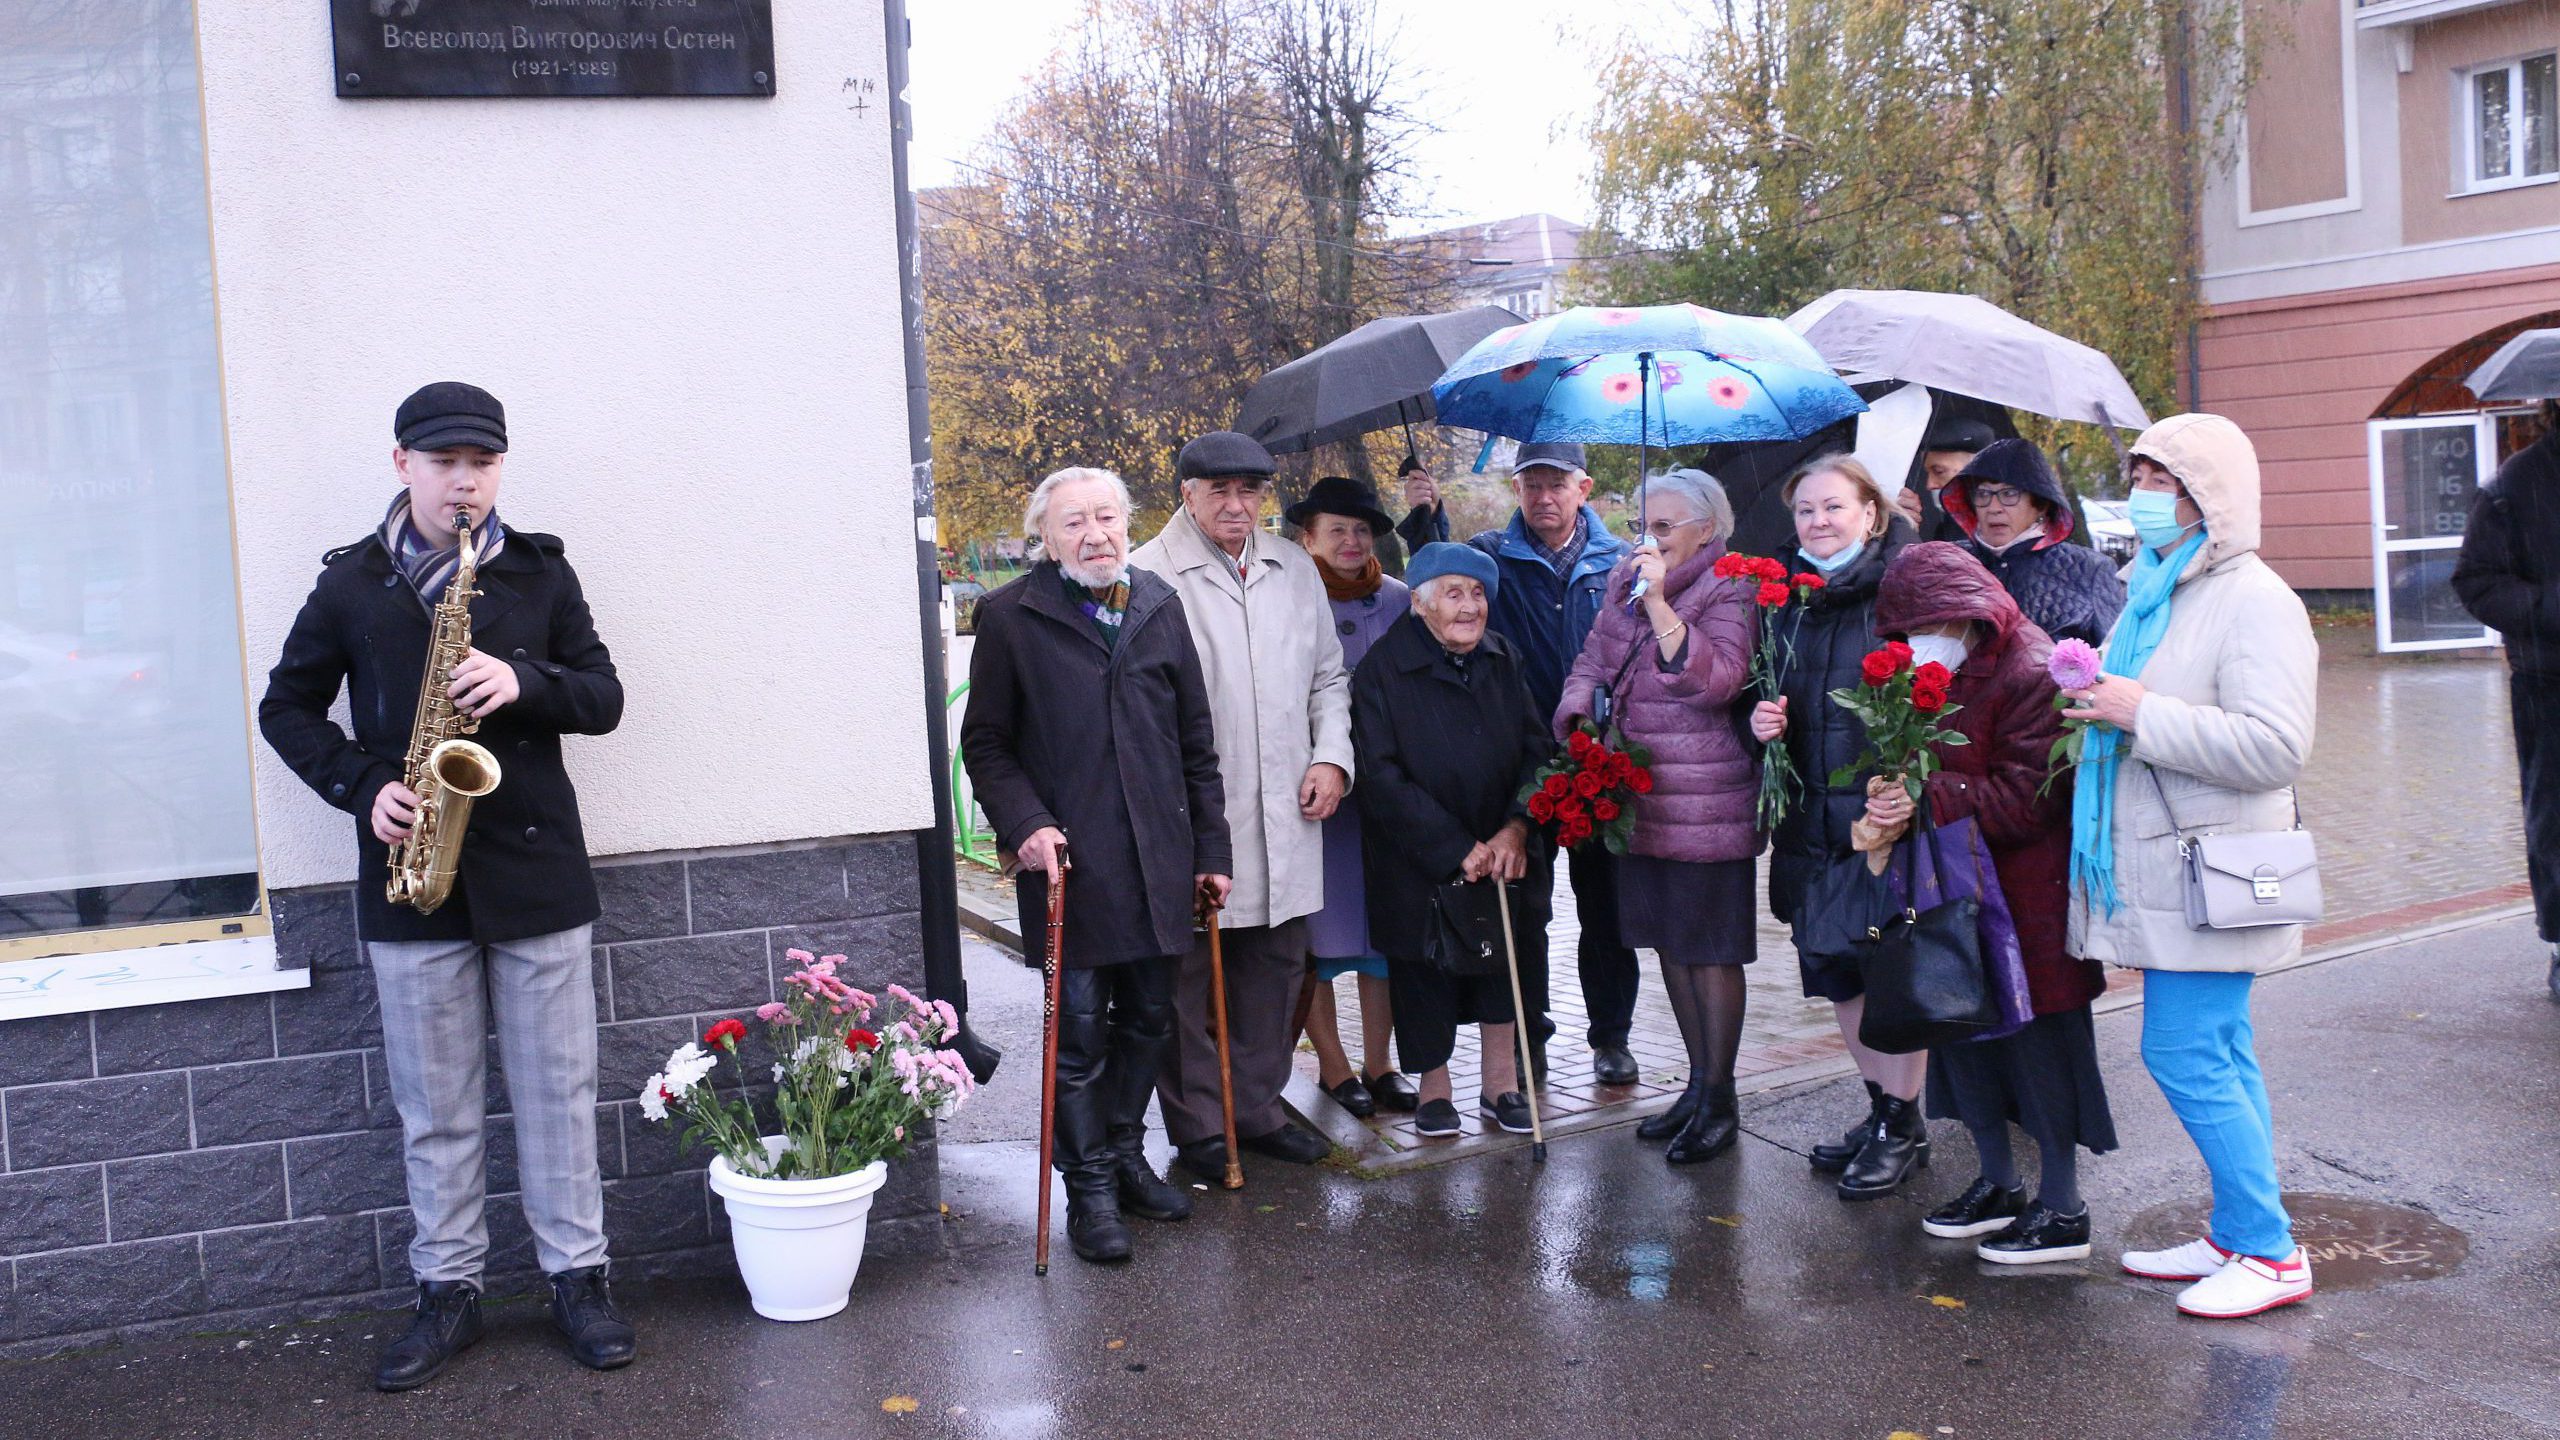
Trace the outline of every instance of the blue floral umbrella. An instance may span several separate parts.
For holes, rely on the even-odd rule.
[[[1868,408],[1799,334],[1777,319],[1733,315],[1689,303],[1638,308],[1578,307],[1497,331],[1472,346],[1432,387],[1439,424],[1525,440],[1638,445],[1640,475],[1650,446],[1797,439]]]

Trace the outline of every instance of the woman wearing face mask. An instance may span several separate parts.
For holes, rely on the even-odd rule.
[[[2182,836],[2288,830],[2299,815],[2293,788],[2306,763],[2314,732],[2318,651],[2302,602],[2259,557],[2260,495],[2257,459],[2248,438],[2226,418],[2186,413],[2151,426],[2130,451],[2131,516],[2140,540],[2125,610],[2106,643],[2104,674],[2089,688],[2069,691],[2067,717],[2091,722],[2074,793],[2072,861],[2072,953],[2144,971],[2143,1061],[2202,1154],[2214,1182],[2210,1233],[2166,1250],[2124,1253],[2122,1268],[2142,1277],[2188,1281],[2177,1302],[2186,1314],[2233,1319],[2307,1298],[2313,1277],[2280,1200],[2269,1099],[2254,1052],[2249,1006],[2253,977],[2300,954],[2299,926],[2191,930],[2185,921]]]
[[[2085,1258],[2091,1225],[2076,1183],[2076,1150],[2104,1153],[2116,1143],[2095,1049],[2090,1004],[2105,988],[2102,967],[2067,952],[2070,785],[2046,783],[2050,749],[2062,732],[2047,664],[2053,643],[1991,574],[1959,546],[1934,542],[1906,548],[1887,568],[1875,603],[1877,628],[1907,638],[1916,664],[1936,661],[1952,672],[1947,725],[1967,742],[1938,748],[1939,769],[1926,781],[1929,812],[1915,823],[1941,825],[1971,817],[1988,847],[2021,944],[2034,1019],[2007,1038],[1935,1048],[1928,1057],[1927,1112],[1963,1122],[1974,1139],[1981,1172],[1968,1188],[1922,1221],[1926,1233],[1943,1238],[1981,1238],[1976,1254],[1988,1262],[2018,1264]],[[1866,817],[1880,843],[1899,838],[1915,821],[1915,806],[1899,782],[1871,781]],[[2030,1206],[2009,1142],[2013,1121],[2036,1143],[2041,1162],[2034,1202]]]
[[[1569,675],[1555,720],[1559,738],[1606,711],[1624,736],[1651,751],[1654,789],[1632,801],[1633,835],[1615,867],[1621,944],[1655,950],[1690,1061],[1688,1084],[1672,1108],[1639,1124],[1638,1139],[1669,1142],[1665,1157],[1673,1164],[1701,1163],[1731,1148],[1739,1132],[1733,1079],[1746,1001],[1742,967],[1755,957],[1756,768],[1734,725],[1736,705],[1744,703],[1757,624],[1751,589],[1711,573],[1734,522],[1722,485],[1700,470],[1684,469],[1646,478],[1642,496],[1651,544],[1622,562],[1610,579],[1607,599]],[[1628,599],[1638,581],[1648,587],[1639,601]]]
[[[2095,551],[2069,542],[2074,526],[2073,511],[2059,483],[2037,447],[2022,439],[2001,439],[1988,445],[1963,467],[1941,495],[1946,512],[1968,537],[1966,548],[2009,591],[2027,617],[2054,640],[2078,639],[2095,646],[2103,641],[2124,605],[2125,586],[2115,567]]]
[[[1879,643],[1872,617],[1879,583],[1907,528],[1888,532],[1892,511],[1869,471],[1850,456],[1832,455],[1807,463],[1781,491],[1793,515],[1797,544],[1779,557],[1793,571],[1822,575],[1825,587],[1771,619],[1785,630],[1793,652],[1779,696],[1758,698],[1749,715],[1750,734],[1762,745],[1785,743],[1803,791],[1773,835],[1768,900],[1776,918],[1795,925],[1815,875],[1853,855],[1852,827],[1866,811],[1864,777],[1834,786],[1833,771],[1855,765],[1868,749],[1864,726],[1850,711],[1828,700],[1829,691],[1859,685],[1861,660]],[[1817,1172],[1841,1174],[1837,1189],[1844,1200],[1865,1200],[1892,1194],[1927,1157],[1929,1138],[1918,1106],[1926,1055],[1887,1055],[1858,1041],[1864,987],[1855,967],[1821,963],[1799,952],[1805,995],[1833,1001],[1840,1030],[1865,1082],[1871,1110],[1836,1143],[1816,1145],[1810,1159]]]

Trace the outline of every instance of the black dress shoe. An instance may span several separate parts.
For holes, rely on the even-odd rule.
[[[1193,1209],[1191,1195],[1157,1174],[1144,1156],[1142,1137],[1124,1141],[1115,1139],[1113,1169],[1119,1207],[1124,1213],[1152,1221],[1177,1222],[1189,1218]]]
[[[1462,1130],[1461,1118],[1453,1102],[1444,1098],[1421,1102],[1417,1112],[1416,1129],[1418,1134],[1431,1138],[1446,1138],[1458,1136]]]
[[[1421,1102],[1417,1091],[1401,1072],[1391,1071],[1383,1074],[1364,1076],[1362,1082],[1377,1108],[1402,1113],[1415,1113]]]
[[[1355,1075],[1334,1086],[1326,1087],[1326,1092],[1349,1113],[1357,1118],[1369,1118],[1375,1114],[1377,1107],[1372,1095],[1359,1076]]]
[[[1223,1185],[1228,1159],[1223,1138],[1214,1137],[1177,1146],[1174,1165],[1209,1185]]]
[[[1322,1137],[1295,1124],[1286,1124],[1262,1135],[1243,1137],[1240,1143],[1254,1153],[1293,1164],[1310,1165],[1325,1159],[1331,1154],[1332,1145]]]
[[[1669,1108],[1640,1122],[1635,1131],[1637,1138],[1646,1141],[1665,1141],[1678,1134],[1695,1114],[1704,1094],[1705,1084],[1701,1079],[1693,1075],[1682,1093]]]
[[[480,1339],[483,1332],[478,1289],[468,1281],[421,1282],[415,1315],[408,1330],[384,1349],[378,1360],[374,1383],[379,1391],[396,1392],[415,1388],[435,1378],[458,1352]]]
[[[2004,1230],[2026,1210],[2027,1198],[2023,1188],[2004,1188],[1985,1178],[1977,1177],[1960,1196],[1929,1213],[1922,1222],[1924,1231],[1931,1236],[1950,1239],[1969,1238]]]
[[[1534,1129],[1531,1110],[1525,1094],[1519,1091],[1510,1091],[1480,1099],[1480,1112],[1506,1132],[1519,1134],[1532,1134]]]
[[[1639,1077],[1639,1067],[1629,1048],[1623,1042],[1593,1046],[1594,1075],[1599,1084],[1616,1086],[1633,1085]]]
[[[550,1315],[556,1327],[568,1339],[573,1357],[589,1369],[610,1370],[629,1364],[636,1355],[636,1332],[612,1302],[605,1266],[600,1265],[579,1268],[547,1276],[551,1287]]]
[[[1927,1133],[1918,1101],[1885,1095],[1877,1122],[1838,1182],[1837,1191],[1844,1201],[1872,1200],[1892,1194],[1917,1170],[1928,1164]]]
[[[1081,1260],[1101,1264],[1125,1262],[1133,1256],[1133,1238],[1109,1189],[1083,1191],[1071,1190],[1068,1196],[1067,1233],[1071,1248]]]
[[[2091,1251],[2091,1220],[2085,1205],[2078,1215],[2064,1216],[2039,1202],[2008,1227],[1980,1242],[1975,1249],[1979,1259],[2000,1264],[2027,1264],[2085,1259]]]
[[[1840,1143],[1816,1143],[1809,1155],[1810,1164],[1816,1172],[1836,1174],[1846,1169],[1871,1132],[1881,1111],[1883,1092],[1876,1083],[1864,1082],[1871,1107],[1866,1117],[1845,1132]]]
[[[1729,1081],[1706,1087],[1700,1104],[1690,1120],[1666,1147],[1665,1160],[1672,1165],[1695,1164],[1714,1159],[1734,1146],[1738,1139],[1738,1108],[1734,1085]]]

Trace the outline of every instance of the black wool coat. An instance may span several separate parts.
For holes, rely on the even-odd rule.
[[[1069,848],[1063,963],[1082,969],[1186,952],[1191,947],[1194,874],[1232,874],[1230,841],[1206,682],[1178,592],[1151,571],[1129,571],[1130,596],[1117,642],[1109,646],[1067,593],[1056,563],[1045,560],[980,601],[961,749],[976,799],[1008,852],[1044,826],[1062,830]],[[1016,878],[1019,919],[1032,961],[1046,952],[1047,877],[1027,869]]]
[[[1833,771],[1858,761],[1867,751],[1866,729],[1854,714],[1829,699],[1830,690],[1859,686],[1863,658],[1880,644],[1873,623],[1875,599],[1883,573],[1912,531],[1898,522],[1883,540],[1871,542],[1858,560],[1803,605],[1791,605],[1770,621],[1793,650],[1782,679],[1790,720],[1784,741],[1803,789],[1773,836],[1769,888],[1770,911],[1780,920],[1793,923],[1812,878],[1835,859],[1850,853],[1850,827],[1865,811],[1864,772],[1838,788],[1829,784]],[[1792,545],[1779,556],[1794,572],[1812,571],[1811,563]],[[1748,707],[1738,707],[1739,722],[1748,725]]]
[[[1375,642],[1352,678],[1352,723],[1358,779],[1353,795],[1362,823],[1366,900],[1372,945],[1392,961],[1422,958],[1433,887],[1456,878],[1468,852],[1526,811],[1518,796],[1556,750],[1547,723],[1530,696],[1526,674],[1515,649],[1489,629],[1461,672],[1418,616],[1408,614]],[[1511,888],[1515,922],[1543,924],[1552,883],[1547,849],[1533,832],[1528,845],[1530,873]]]
[[[509,529],[505,549],[478,569],[472,612],[472,648],[510,662],[522,690],[517,700],[482,719],[473,739],[496,755],[502,773],[498,788],[473,802],[454,894],[430,916],[387,901],[388,847],[373,836],[370,816],[379,790],[401,779],[426,661],[430,612],[375,535],[329,553],[318,581],[291,628],[258,710],[261,733],[286,764],[326,802],[356,817],[359,861],[356,889],[360,934],[369,941],[474,940],[484,944],[549,934],[592,922],[600,912],[573,785],[562,761],[561,736],[612,732],[623,714],[624,690],[558,537]],[[351,738],[328,714],[344,684],[355,732]]]
[[[2463,605],[2477,620],[2501,633],[2511,666],[2517,674],[2560,678],[2560,431],[2554,431],[2506,460],[2474,499],[2451,584]]]

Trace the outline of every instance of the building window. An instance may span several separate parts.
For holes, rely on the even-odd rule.
[[[2462,105],[2466,120],[2464,173],[2469,190],[2494,189],[2560,176],[2560,96],[2555,96],[2556,80],[2560,80],[2560,54],[2548,53],[2473,70],[2464,75]]]
[[[33,972],[62,973],[47,957],[267,934],[252,805],[251,759],[219,377],[194,13],[190,0],[64,0],[0,32],[0,399],[0,894],[0,1001]]]

